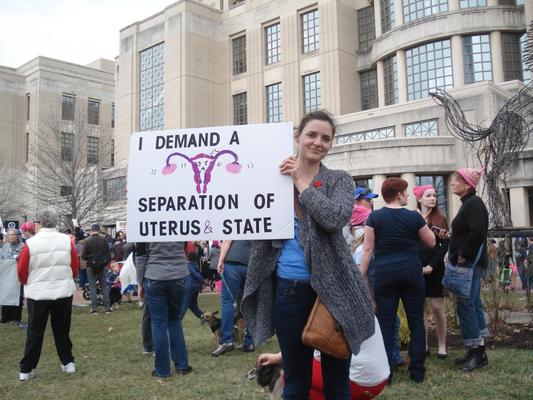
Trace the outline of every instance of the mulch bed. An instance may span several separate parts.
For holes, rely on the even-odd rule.
[[[509,348],[518,349],[533,349],[533,324],[509,324],[501,323],[495,331],[489,327],[491,331],[491,335],[486,342],[487,346],[491,349]],[[463,342],[461,334],[458,329],[450,329],[449,327],[446,340],[448,348],[454,350],[463,349]],[[438,344],[436,336],[433,330],[430,330],[429,337],[430,348],[436,349]]]

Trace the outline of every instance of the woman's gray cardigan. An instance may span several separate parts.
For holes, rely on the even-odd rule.
[[[305,259],[311,271],[311,285],[333,316],[342,327],[349,346],[354,354],[358,354],[362,342],[373,335],[375,326],[373,310],[368,289],[355,265],[342,233],[342,229],[350,218],[353,207],[353,180],[346,172],[330,170],[322,165],[312,184],[300,194],[299,200],[302,205],[302,218],[300,222],[300,242],[304,249]],[[276,293],[275,281],[277,264],[283,244],[282,240],[252,241],[251,253],[241,307],[247,326],[256,344],[261,343],[274,335],[273,310]]]

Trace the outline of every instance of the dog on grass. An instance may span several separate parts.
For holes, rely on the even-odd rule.
[[[202,324],[207,324],[214,335],[217,344],[221,343],[220,342],[220,336],[221,318],[217,316],[219,315],[219,311],[212,312],[204,312],[202,319]],[[243,343],[244,339],[245,328],[245,324],[244,320],[239,313],[234,316],[233,335],[234,343]]]

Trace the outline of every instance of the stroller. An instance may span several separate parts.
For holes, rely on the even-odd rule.
[[[89,283],[87,282],[84,286],[82,295],[85,300],[91,300],[91,291]],[[103,294],[101,289],[100,282],[97,282],[97,291],[98,305],[102,305],[104,304],[103,299]]]

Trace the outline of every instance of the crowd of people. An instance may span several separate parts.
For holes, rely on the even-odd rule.
[[[466,354],[455,362],[466,372],[488,364],[484,340],[489,336],[480,295],[483,275],[496,275],[498,249],[488,238],[488,210],[476,192],[482,170],[467,168],[457,169],[451,181],[452,192],[462,201],[458,213],[449,224],[439,208],[436,189],[432,185],[416,186],[410,191],[405,180],[394,176],[385,180],[378,195],[367,188],[354,188],[352,177],[345,172],[328,169],[321,163],[334,142],[335,124],[328,112],[316,111],[304,117],[295,132],[296,156],[290,155],[279,166],[279,173],[290,177],[294,186],[294,238],[284,240],[225,240],[221,242],[163,242],[129,243],[124,232],[119,231],[114,240],[102,233],[100,225],[93,223],[87,236],[80,226],[61,234],[57,229],[59,217],[53,208],[44,208],[33,222],[22,225],[23,237],[15,230],[8,230],[0,254],[1,259],[15,260],[21,288],[19,306],[2,306],[2,322],[14,321],[23,327],[22,316],[23,296],[26,300],[28,315],[26,346],[20,364],[20,380],[33,379],[39,359],[47,320],[49,315],[62,370],[67,373],[77,372],[70,337],[71,310],[76,277],[80,288],[89,288],[91,301],[89,314],[98,316],[101,291],[105,315],[113,312],[113,302],[120,302],[123,294],[130,295],[134,287],[120,287],[120,267],[131,255],[136,270],[137,290],[143,309],[141,325],[143,354],[154,354],[153,377],[166,378],[175,373],[182,375],[191,373],[182,321],[188,309],[200,320],[205,320],[207,312],[198,305],[198,296],[208,280],[221,280],[221,313],[219,343],[210,356],[219,357],[238,348],[244,352],[253,352],[259,344],[276,335],[281,353],[258,355],[258,365],[283,364],[283,399],[317,399],[352,399],[378,395],[386,384],[392,384],[394,370],[399,364],[408,363],[409,378],[416,384],[423,383],[426,375],[425,360],[432,353],[428,343],[430,320],[434,323],[438,343],[437,358],[447,358],[444,276],[449,265],[472,269],[472,277],[467,296],[456,303]],[[344,360],[314,349],[302,342],[302,332],[318,297],[341,328],[353,357]],[[533,246],[530,238],[517,244],[516,261],[523,288],[531,284],[533,276],[529,272]],[[405,312],[410,335],[407,361],[402,359],[399,346],[400,302]],[[236,319],[244,319],[246,326],[241,346],[235,343],[234,327]],[[417,211],[405,208],[411,194],[416,197]],[[373,200],[381,195],[386,205],[373,211]]]

